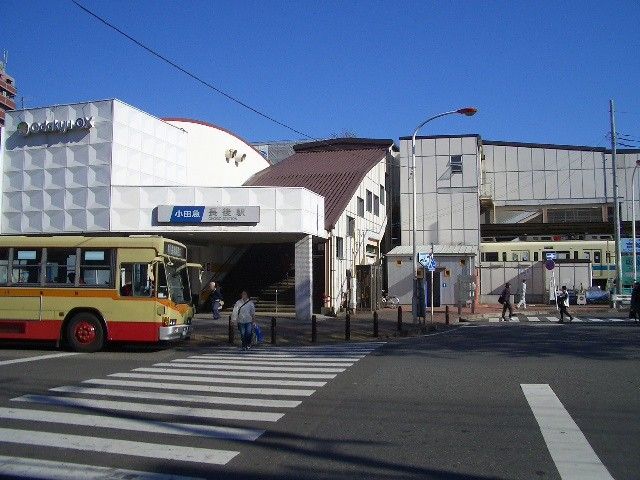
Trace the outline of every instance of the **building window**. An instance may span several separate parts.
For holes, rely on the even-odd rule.
[[[377,216],[379,216],[380,206],[380,201],[378,196],[377,195],[373,195],[373,213]]]
[[[340,259],[344,259],[344,239],[341,237],[336,237],[336,257]]]
[[[361,197],[357,197],[357,210],[358,216],[363,217],[364,217],[365,214],[364,201]]]
[[[462,173],[463,170],[462,165],[462,155],[456,155],[450,157],[450,161],[451,173]]]
[[[352,237],[356,236],[355,235],[355,218],[351,217],[352,216],[347,216],[347,236]]]
[[[385,205],[386,199],[386,194],[385,189],[383,185],[380,185],[380,203],[381,205]]]
[[[366,193],[366,208],[367,212],[371,213],[372,212],[373,204],[373,195],[371,191],[367,190]]]

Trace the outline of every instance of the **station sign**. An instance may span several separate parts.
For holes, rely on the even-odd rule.
[[[159,205],[157,209],[157,220],[159,223],[172,224],[255,224],[260,222],[260,206],[218,206],[184,205]]]
[[[64,133],[74,130],[87,130],[93,127],[94,125],[93,117],[80,117],[74,120],[53,120],[49,121],[28,123],[24,121],[18,123],[17,130],[22,136],[28,136],[33,134]]]

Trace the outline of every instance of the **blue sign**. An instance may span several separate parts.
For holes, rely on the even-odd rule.
[[[229,223],[234,224],[255,224],[260,222],[260,206],[235,206],[227,205],[223,206],[179,205],[159,205],[157,209],[157,221],[160,223],[183,224]]]
[[[620,249],[621,253],[633,253],[633,240],[630,238],[622,238],[620,244]],[[640,238],[636,238],[636,252],[640,253]]]
[[[205,206],[173,206],[170,219],[169,221],[172,223],[201,223],[204,216]]]
[[[432,260],[433,262],[433,257],[431,253],[418,253],[418,262],[425,267],[431,263]]]
[[[428,271],[433,272],[436,270],[437,264],[436,260],[434,259],[432,259],[432,260],[427,266]]]

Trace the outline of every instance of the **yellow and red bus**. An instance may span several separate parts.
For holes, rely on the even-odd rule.
[[[53,340],[76,351],[89,352],[100,350],[106,342],[155,342],[185,339],[191,335],[193,312],[187,268],[200,266],[187,264],[187,249],[183,244],[157,236],[99,237],[69,236],[0,236],[0,339],[27,340]]]

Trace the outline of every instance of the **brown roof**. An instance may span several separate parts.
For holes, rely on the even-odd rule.
[[[325,197],[325,229],[331,230],[355,193],[359,185],[371,169],[386,157],[388,149],[394,145],[392,140],[348,138],[305,143],[294,146],[294,154],[277,164],[260,171],[246,182],[246,186],[264,186],[303,187]]]

